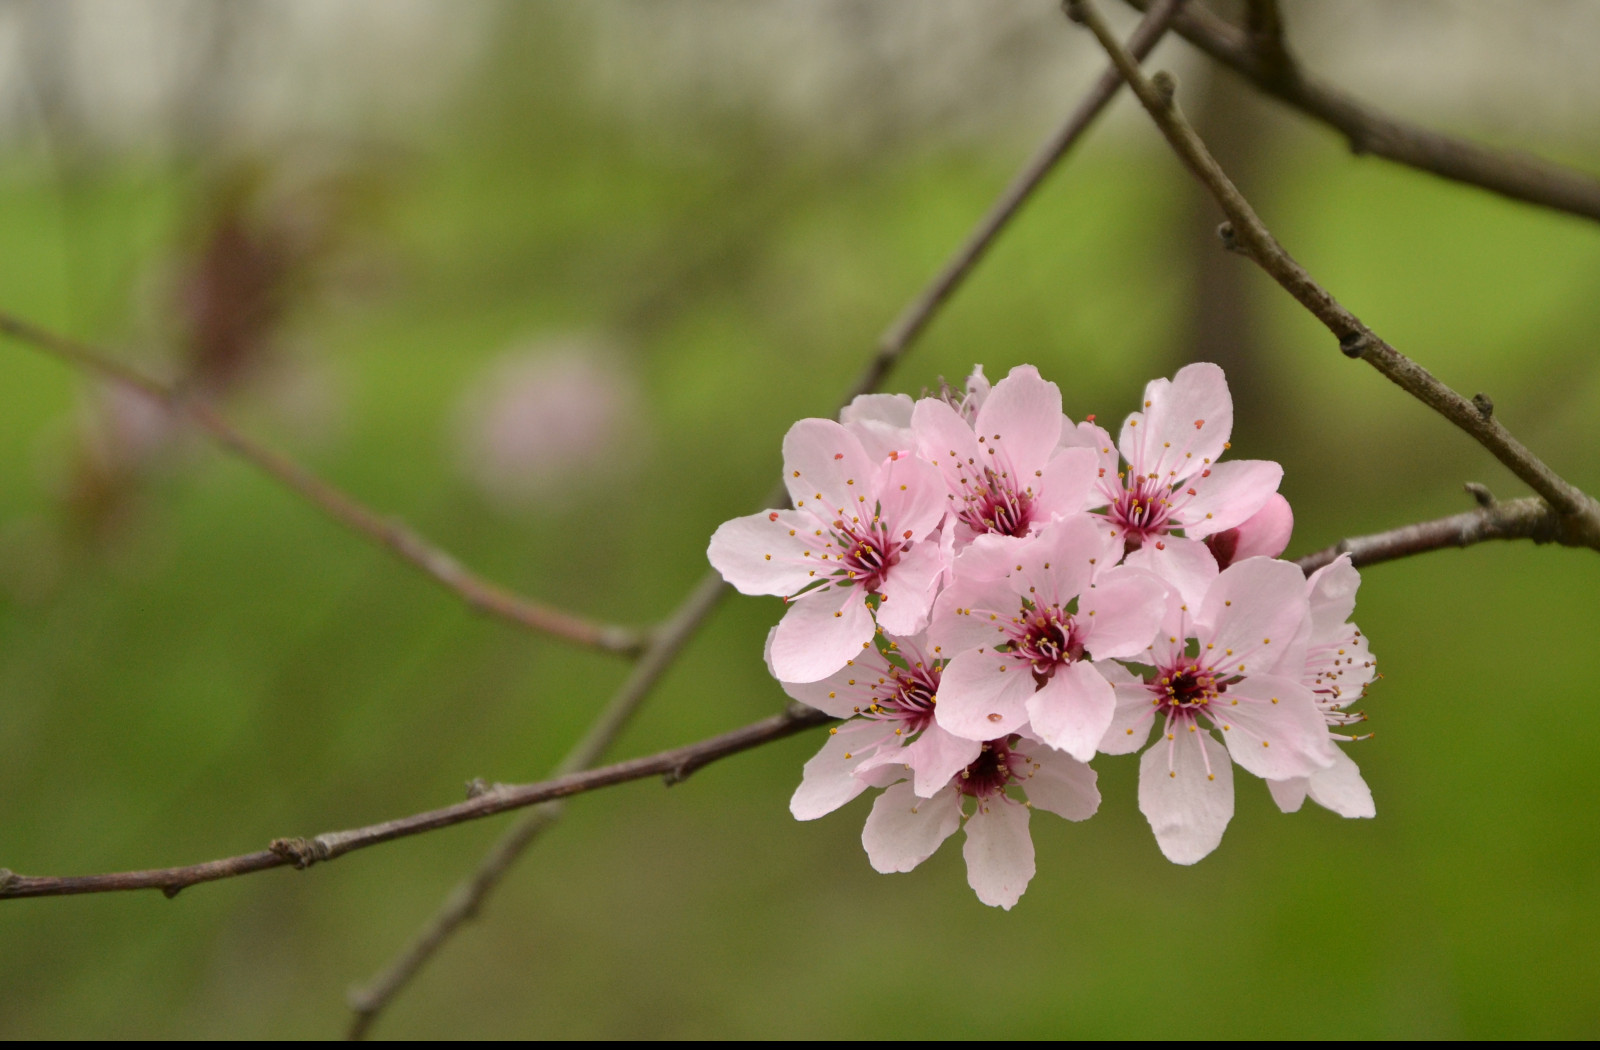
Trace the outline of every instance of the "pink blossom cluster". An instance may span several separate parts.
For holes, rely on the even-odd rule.
[[[1076,425],[1063,414],[1060,389],[1026,365],[991,386],[977,368],[960,394],[862,396],[834,420],[802,419],[784,437],[784,477],[794,506],[735,519],[717,529],[707,554],[718,571],[743,594],[783,596],[788,609],[767,640],[768,667],[791,697],[842,720],[806,768],[790,809],[802,821],[827,814],[869,789],[881,789],[862,832],[868,858],[879,872],[909,872],[963,826],[969,882],[982,902],[1010,909],[1035,873],[1029,813],[1040,808],[1077,822],[1096,813],[1100,800],[1092,758],[1143,749],[1137,802],[1165,856],[1190,865],[1215,850],[1233,813],[1233,765],[1264,779],[1281,809],[1294,812],[1307,796],[1347,818],[1373,816],[1372,794],[1337,742],[1357,739],[1339,731],[1364,716],[1346,710],[1376,676],[1365,636],[1349,621],[1360,576],[1345,557],[1311,575],[1280,559],[1294,524],[1276,462],[1223,459],[1232,427],[1232,399],[1219,366],[1195,364],[1147,385],[1141,409],[1127,416],[1116,441],[1090,417]]]

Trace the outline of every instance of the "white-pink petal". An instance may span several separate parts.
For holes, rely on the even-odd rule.
[[[1133,658],[1145,655],[1160,628],[1166,612],[1168,587],[1154,575],[1135,569],[1116,567],[1101,574],[1095,586],[1080,596],[1076,621],[1084,629],[1083,644],[1091,656],[1097,660],[1112,658]]]
[[[1058,446],[1063,422],[1060,390],[1055,383],[1044,380],[1032,365],[1014,367],[1006,378],[995,384],[977,414],[974,429],[986,450],[999,450],[992,456],[985,451],[985,458],[999,460],[1015,479],[1032,479],[1035,472],[1043,469]]]
[[[1236,527],[1230,562],[1260,556],[1275,558],[1286,549],[1292,536],[1294,521],[1292,509],[1286,498],[1275,491],[1257,512]]]
[[[1268,780],[1267,784],[1272,798],[1283,813],[1295,813],[1301,808],[1307,795],[1309,786],[1309,777],[1296,777],[1283,780]]]
[[[1204,858],[1218,846],[1234,809],[1232,767],[1227,751],[1206,732],[1190,732],[1181,724],[1173,724],[1176,740],[1159,739],[1141,758],[1139,789],[1139,808],[1149,822],[1162,853],[1176,864],[1193,864]]]
[[[857,586],[837,586],[818,592],[809,592],[793,602],[773,633],[771,641],[771,670],[780,681],[801,684],[818,681],[838,671],[870,645],[876,629],[871,614],[865,603],[863,592]]]
[[[1038,767],[1024,785],[1028,799],[1035,808],[1049,811],[1069,820],[1080,821],[1093,816],[1097,811],[1101,800],[1095,771],[1089,766],[1066,755],[1036,749],[1031,755]]]
[[[1235,460],[1213,465],[1207,477],[1191,477],[1187,484],[1196,494],[1179,505],[1173,519],[1190,538],[1201,538],[1238,526],[1259,512],[1277,490],[1284,471],[1279,463],[1263,460]],[[1235,561],[1243,556],[1236,554]]]
[[[890,539],[894,541],[921,541],[937,529],[946,513],[946,493],[938,472],[930,464],[911,456],[898,456],[884,461],[871,479],[872,489],[866,493],[867,503],[861,516],[862,525],[871,522],[876,499],[880,520],[891,530]]]
[[[966,840],[963,851],[967,866],[969,884],[983,903],[1008,910],[1017,903],[1035,872],[1035,854],[1028,828],[1029,808],[1000,797],[983,802],[966,823]]]
[[[1164,481],[1176,481],[1193,475],[1220,458],[1231,432],[1234,408],[1222,369],[1213,363],[1196,363],[1180,369],[1171,382],[1160,378],[1146,385],[1144,412],[1132,415],[1124,426],[1119,446],[1135,474],[1153,475]]]
[[[1065,448],[1054,455],[1038,479],[1022,479],[1024,488],[1033,488],[1034,498],[1031,513],[1034,531],[1039,531],[1052,520],[1083,513],[1100,502],[1094,498],[1098,469],[1098,457],[1093,450],[1081,448]]]
[[[707,553],[709,561],[728,583],[746,595],[791,595],[815,580],[811,573],[816,564],[805,557],[807,537],[816,526],[808,517],[792,511],[765,511],[725,521],[712,536]]]
[[[955,657],[942,673],[935,713],[937,723],[947,731],[972,740],[991,740],[1016,730],[1028,720],[1026,704],[1036,687],[1028,664],[1004,654],[969,650]]]
[[[1112,687],[1091,662],[1080,661],[1058,667],[1048,682],[1026,699],[1026,714],[1034,735],[1053,748],[1065,752],[1082,763],[1092,759],[1115,714],[1116,698]]]
[[[801,783],[791,797],[790,811],[798,820],[812,820],[832,812],[855,798],[870,785],[868,781],[854,775],[864,760],[876,752],[876,744],[884,735],[893,735],[881,724],[863,721],[856,721],[837,727],[830,735],[821,750],[805,764]]]
[[[907,394],[861,394],[840,412],[840,423],[857,436],[870,459],[879,463],[893,451],[911,452],[916,446],[911,430],[913,401]]]
[[[808,509],[827,520],[843,512],[855,512],[874,481],[877,464],[868,457],[859,439],[842,425],[831,420],[809,418],[795,422],[783,440],[784,480],[797,509]]]
[[[1234,761],[1253,774],[1272,781],[1311,775],[1332,765],[1338,752],[1329,741],[1326,724],[1310,691],[1294,680],[1275,676],[1252,676],[1230,686],[1213,703],[1208,715],[1216,721]]]
[[[890,570],[881,586],[881,599],[877,614],[878,623],[890,634],[908,636],[922,631],[928,627],[930,612],[946,568],[945,556],[936,539],[927,539],[913,544],[912,549],[901,555],[898,563]]]
[[[961,823],[960,796],[953,787],[945,789],[930,799],[918,798],[908,783],[902,782],[888,788],[876,800],[863,828],[862,841],[873,868],[882,873],[910,871],[934,853],[942,842],[957,830]]]
[[[981,742],[958,737],[935,724],[929,724],[914,741],[900,750],[899,759],[913,771],[913,790],[920,796],[930,797],[949,784],[953,778],[980,756],[983,746]]]
[[[1130,753],[1142,747],[1148,738],[1155,711],[1154,696],[1145,684],[1114,662],[1103,662],[1096,665],[1102,674],[1113,686],[1116,704],[1111,722],[1096,749],[1103,753],[1117,755]]]
[[[1231,674],[1264,673],[1278,664],[1283,650],[1292,642],[1308,615],[1303,572],[1292,563],[1263,558],[1251,558],[1234,564],[1220,574],[1207,591],[1198,615],[1200,641],[1215,646],[1204,654],[1219,668]]]
[[[1314,801],[1333,812],[1348,818],[1375,818],[1375,805],[1370,789],[1362,777],[1356,764],[1341,750],[1335,748],[1335,761],[1332,767],[1312,774],[1308,782],[1309,793]]]

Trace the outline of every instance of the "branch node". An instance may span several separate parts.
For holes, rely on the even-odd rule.
[[[1472,397],[1472,402],[1482,418],[1487,421],[1493,416],[1494,404],[1491,398],[1485,393],[1479,392]]]
[[[1355,330],[1347,333],[1339,338],[1339,345],[1342,353],[1350,359],[1361,359],[1370,347],[1370,339],[1366,332]]]
[[[291,864],[298,870],[303,870],[316,862],[329,859],[330,851],[326,845],[320,841],[296,837],[275,839],[267,846],[270,851]]]
[[[182,884],[175,883],[162,886],[161,891],[164,897],[169,900],[177,897],[186,887]]]
[[[469,800],[479,797],[487,793],[491,790],[490,785],[481,777],[476,777],[465,783],[466,796]]]
[[[1066,17],[1073,22],[1081,25],[1086,23],[1086,15],[1080,0],[1063,0],[1062,9]]]
[[[1173,105],[1177,84],[1176,78],[1169,72],[1164,69],[1151,75],[1150,82],[1159,95],[1164,107],[1170,109]]]
[[[1463,487],[1474,499],[1481,508],[1492,508],[1497,505],[1497,500],[1485,485],[1475,482],[1467,482]]]
[[[1243,247],[1238,242],[1233,224],[1229,221],[1224,221],[1217,227],[1216,232],[1225,250],[1236,253],[1245,254]]]
[[[0,896],[4,894],[18,877],[11,869],[0,868]]]

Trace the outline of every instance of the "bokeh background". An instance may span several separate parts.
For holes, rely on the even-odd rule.
[[[74,2],[39,0],[0,7],[0,308],[113,348],[121,359],[188,385],[246,428],[510,586],[601,618],[641,624],[663,616],[702,573],[713,527],[754,508],[778,476],[780,436],[795,418],[830,413],[882,329],[940,262],[1104,61],[1048,0],[866,3]],[[1443,552],[1368,570],[1357,612],[1385,672],[1366,703],[1377,737],[1354,750],[1379,803],[1375,822],[1276,812],[1263,786],[1240,773],[1238,811],[1220,850],[1192,869],[1166,863],[1136,809],[1136,762],[1101,758],[1102,812],[1082,825],[1037,818],[1038,877],[1011,914],[981,906],[967,888],[956,839],[911,875],[875,875],[858,845],[867,802],[802,825],[785,808],[815,735],[727,759],[670,791],[647,781],[584,797],[381,1023],[381,1034],[425,1037],[1593,1037],[1600,1032],[1600,774],[1595,674],[1600,558],[1521,542]],[[71,874],[194,861],[447,803],[469,778],[535,780],[552,765],[623,677],[624,665],[491,622],[149,408],[22,346],[0,344],[0,864],[28,874]],[[1234,454],[1281,460],[1299,524],[1291,552],[1469,507],[1463,481],[1516,497],[1523,488],[1471,441],[1354,362],[1250,265],[1217,249],[1214,213],[1126,97],[1049,183],[890,381],[905,392],[1030,361],[1061,385],[1071,415],[1120,419],[1147,380],[1198,358],[1225,364],[1239,404]],[[1334,134],[1265,103],[1170,40],[1152,61],[1179,74],[1181,100],[1282,240],[1351,308],[1461,391],[1489,391],[1506,423],[1575,483],[1600,491],[1600,228],[1348,153]],[[504,818],[371,849],[305,873],[278,871],[186,891],[0,903],[0,1037],[313,1037],[344,1030],[344,992],[394,954],[506,825]],[[1385,4],[1286,2],[1292,42],[1312,69],[1397,113],[1600,170],[1600,9],[1582,2]],[[612,753],[639,755],[762,718],[784,702],[759,655],[777,600],[730,597]]]

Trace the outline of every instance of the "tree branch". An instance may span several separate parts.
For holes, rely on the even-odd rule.
[[[192,885],[287,866],[301,869],[379,844],[622,783],[661,775],[670,786],[717,760],[831,721],[829,716],[810,709],[794,709],[704,741],[591,770],[524,785],[494,785],[457,804],[359,828],[324,833],[311,838],[276,838],[266,850],[186,866],[85,876],[24,876],[0,868],[0,899],[72,895],[158,888],[170,897]]]
[[[842,405],[876,388],[959,287],[1039,185],[1080,138],[1121,87],[1123,79],[1114,68],[1106,71],[1065,121],[1035,153],[939,271],[880,336],[874,356],[843,399]],[[548,803],[525,816],[502,836],[473,872],[452,890],[438,911],[389,965],[347,997],[355,1016],[347,1037],[363,1039],[381,1012],[462,924],[471,919],[518,859],[561,815],[560,804]],[[703,609],[692,595],[642,658],[638,667],[608,708],[605,719],[618,731],[725,588],[714,572],[699,585],[694,595],[708,595]],[[1182,0],[1158,0],[1131,36],[1127,47],[1142,57],[1150,51],[1167,30]],[[563,772],[593,764],[609,739],[597,724],[585,741],[602,740],[597,750],[578,761],[582,743],[557,770]],[[788,498],[781,485],[763,505],[772,506]]]
[[[1355,154],[1369,153],[1450,180],[1472,185],[1513,199],[1600,221],[1600,178],[1523,153],[1497,150],[1398,119],[1368,106],[1341,91],[1304,74],[1290,61],[1279,62],[1273,55],[1263,53],[1253,26],[1242,31],[1199,5],[1189,5],[1172,27],[1193,45],[1229,67],[1273,97],[1344,134]],[[1151,0],[1127,0],[1133,8],[1145,9]]]
[[[645,631],[595,622],[517,595],[473,573],[399,521],[376,513],[292,460],[238,431],[205,403],[122,364],[91,347],[56,334],[8,314],[0,313],[0,333],[150,398],[167,411],[190,420],[222,446],[293,491],[347,528],[380,544],[479,611],[581,645],[626,655],[637,655],[648,642]]]
[[[1295,563],[1308,575],[1347,553],[1357,568],[1451,547],[1465,547],[1492,540],[1531,539],[1535,544],[1556,543],[1568,546],[1593,548],[1595,544],[1573,531],[1570,520],[1557,513],[1540,498],[1526,498],[1504,503],[1491,502],[1472,511],[1406,526],[1373,535],[1349,538],[1324,549],[1297,559]]]
[[[1482,394],[1469,401],[1435,377],[1382,339],[1324,289],[1280,245],[1214,159],[1174,102],[1175,82],[1163,72],[1147,79],[1132,56],[1118,42],[1090,0],[1068,0],[1069,15],[1088,26],[1100,41],[1176,153],[1214,197],[1229,220],[1219,230],[1225,245],[1254,261],[1332,332],[1346,356],[1363,359],[1387,378],[1467,432],[1568,520],[1567,527],[1582,545],[1600,549],[1600,503],[1556,474],[1494,418],[1492,402]]]

